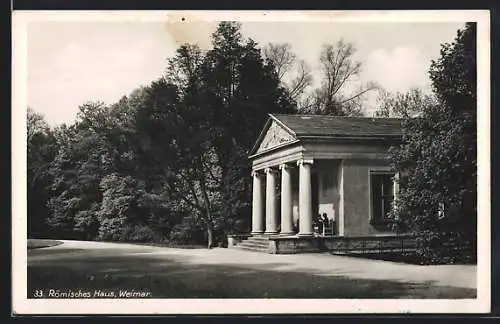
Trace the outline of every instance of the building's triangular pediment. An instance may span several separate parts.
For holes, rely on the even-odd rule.
[[[296,140],[296,138],[274,120],[272,121],[261,141],[256,152],[257,153],[263,152],[286,143],[291,142]]]

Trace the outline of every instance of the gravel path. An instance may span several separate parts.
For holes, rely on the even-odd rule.
[[[447,265],[425,266],[339,256],[321,253],[315,254],[275,255],[231,249],[216,248],[211,250],[201,249],[180,249],[117,243],[89,242],[81,241],[63,241],[64,244],[43,249],[29,256],[27,261],[36,263],[47,260],[56,260],[68,254],[78,254],[81,258],[82,253],[91,256],[106,254],[117,254],[139,258],[143,256],[154,258],[170,257],[180,262],[197,266],[205,264],[214,265],[231,265],[249,269],[262,266],[274,271],[289,272],[301,272],[321,276],[344,276],[355,279],[364,279],[387,280],[414,283],[432,282],[433,285],[476,289],[476,265]],[[75,253],[75,249],[80,251]]]

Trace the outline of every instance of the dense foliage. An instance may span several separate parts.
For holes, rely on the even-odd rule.
[[[197,46],[186,44],[179,47],[175,56],[170,59],[164,76],[110,106],[97,102],[90,102],[81,106],[75,124],[51,131],[38,114],[29,112],[28,130],[32,135],[28,143],[29,150],[30,212],[30,236],[50,236],[94,240],[162,242],[172,240],[187,244],[207,242],[210,248],[229,231],[247,231],[250,212],[250,169],[248,153],[269,113],[295,113],[295,105],[287,90],[281,86],[272,63],[264,61],[256,43],[241,36],[239,23],[222,22],[212,36],[212,48],[203,53]]]
[[[48,172],[50,164],[54,159],[57,153],[57,148],[55,131],[51,130],[49,126],[41,115],[28,108],[27,115],[27,177],[28,181],[27,185],[28,201],[27,207],[28,219],[28,232],[33,236],[43,235],[50,230],[45,221],[50,213],[47,204],[48,199],[50,198],[49,189],[53,180],[49,172]]]
[[[408,231],[414,233],[421,243],[419,253],[429,262],[445,259],[450,262],[458,261],[465,255],[474,257],[476,251],[477,229],[477,211],[476,207],[477,183],[477,171],[476,86],[476,27],[471,23],[460,31],[452,44],[443,44],[439,59],[432,62],[429,72],[437,102],[423,105],[418,118],[406,118],[404,124],[404,144],[392,151],[395,167],[400,173],[400,194],[397,200],[394,215],[396,227],[401,231]]]

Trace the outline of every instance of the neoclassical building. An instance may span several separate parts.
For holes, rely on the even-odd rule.
[[[232,242],[238,247],[275,253],[291,253],[315,251],[327,249],[334,250],[381,249],[383,245],[388,247],[402,246],[404,237],[391,231],[387,217],[397,197],[398,189],[396,179],[397,175],[392,171],[388,160],[390,147],[401,142],[401,120],[388,118],[342,117],[312,115],[285,115],[271,114],[249,155],[252,165],[253,188],[252,203],[252,235],[246,240]],[[318,222],[320,216],[329,221]],[[326,230],[322,230],[323,224],[327,224]]]

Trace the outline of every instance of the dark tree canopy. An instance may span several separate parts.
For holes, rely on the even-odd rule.
[[[28,218],[28,234],[32,237],[43,237],[49,230],[45,222],[50,213],[47,207],[47,203],[50,198],[49,191],[53,179],[49,171],[50,165],[57,153],[58,149],[56,138],[55,131],[51,130],[44,117],[28,107],[27,114],[27,182],[28,214],[32,216]]]
[[[397,201],[394,215],[397,227],[401,230],[414,232],[425,244],[425,249],[421,251],[431,258],[442,253],[441,248],[445,242],[456,242],[461,248],[454,256],[468,247],[475,253],[477,230],[476,186],[477,182],[476,104],[476,24],[468,23],[464,29],[459,31],[454,43],[442,45],[440,58],[432,63],[429,71],[434,91],[439,102],[423,107],[420,117],[407,119],[404,128],[404,144],[393,151],[393,159],[396,169],[400,171],[401,192]]]

